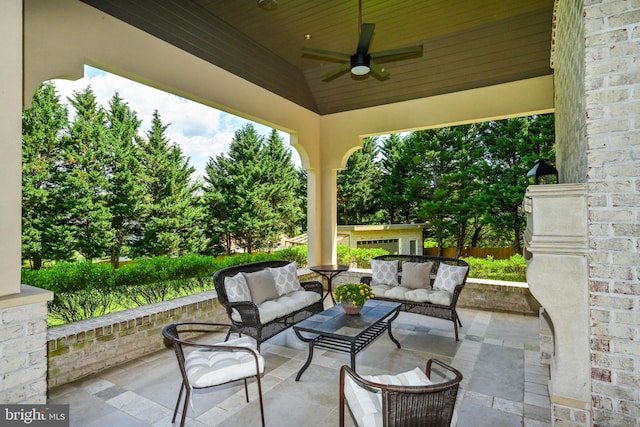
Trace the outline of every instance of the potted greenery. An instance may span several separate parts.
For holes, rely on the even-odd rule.
[[[354,283],[348,283],[335,287],[333,295],[336,302],[341,304],[346,314],[353,315],[358,315],[366,300],[373,298],[374,294],[372,289],[369,285],[362,283],[358,284]]]

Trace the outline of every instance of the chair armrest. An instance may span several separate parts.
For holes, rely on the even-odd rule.
[[[374,393],[379,391],[379,388],[368,386],[369,382],[365,380],[349,367],[347,365],[343,365],[340,370],[339,385],[339,427],[344,427],[345,413],[345,384],[347,375],[359,386],[369,391]]]
[[[323,287],[321,282],[317,281],[311,281],[307,282],[302,282],[301,285],[306,291],[310,291],[315,292],[321,295],[322,296],[323,291]]]
[[[458,299],[464,287],[465,283],[463,281],[463,284],[457,285],[454,289],[450,306],[455,308]]]
[[[426,364],[425,371],[426,375],[431,379],[431,375],[432,365],[434,363],[453,374],[454,378],[446,382],[447,384],[451,382],[454,383],[460,383],[463,377],[461,373],[456,369],[449,365],[437,359],[429,359]]]
[[[228,302],[228,308],[237,310],[241,318],[242,323],[248,326],[255,326],[260,325],[260,318],[259,311],[257,305],[252,302],[248,301],[244,301],[240,302]]]
[[[345,394],[344,393],[344,382],[347,375],[359,386],[371,392],[379,392],[384,385],[372,382],[364,379],[347,365],[342,365],[340,372],[340,385],[341,395]]]

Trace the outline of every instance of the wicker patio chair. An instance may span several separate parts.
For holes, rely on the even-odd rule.
[[[419,368],[397,375],[361,376],[345,365],[340,370],[339,427],[344,427],[345,408],[345,399],[356,424],[360,427],[382,426],[387,427],[449,427],[452,422],[457,394],[462,375],[458,370],[436,359],[429,359],[424,374]],[[445,379],[441,382],[431,383],[431,370],[433,362],[444,369]]]
[[[204,389],[244,379],[246,401],[249,402],[247,379],[255,376],[258,389],[262,426],[265,425],[261,383],[260,375],[264,372],[264,359],[258,352],[253,340],[248,337],[242,337],[221,343],[207,344],[185,340],[182,336],[193,337],[204,333],[221,332],[221,327],[229,328],[230,324],[216,323],[205,323],[192,322],[186,323],[169,324],[163,328],[162,333],[167,343],[171,345],[175,351],[182,376],[182,383],[174,411],[172,423],[175,421],[183,391],[186,391],[180,426],[184,426],[192,389]],[[189,347],[193,347],[192,352],[184,349]]]

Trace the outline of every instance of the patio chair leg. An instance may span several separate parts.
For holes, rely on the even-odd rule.
[[[260,406],[261,416],[262,427],[265,427],[265,421],[264,414],[263,401],[261,383],[260,374],[256,375],[258,389]]]
[[[247,383],[247,379],[245,377],[244,382],[245,392],[246,400],[247,404],[249,402],[248,389]]]
[[[173,414],[172,423],[176,422],[175,421],[179,405],[182,395],[184,388],[184,383],[182,383],[181,386]]]
[[[184,427],[185,424],[187,411],[189,403],[190,397],[191,392],[189,388],[186,388],[185,400],[183,408],[183,412],[182,414],[180,427]]]

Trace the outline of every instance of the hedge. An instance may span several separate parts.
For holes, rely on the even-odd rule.
[[[67,323],[98,316],[111,312],[153,303],[208,290],[214,289],[213,276],[217,270],[228,266],[260,261],[280,259],[298,263],[299,267],[307,267],[307,246],[298,246],[271,253],[246,254],[215,258],[210,256],[188,255],[176,258],[156,257],[149,259],[138,259],[115,270],[108,264],[94,264],[89,262],[71,263],[58,263],[53,267],[35,271],[26,269],[22,271],[22,283],[52,291],[55,299],[49,303],[50,323]],[[514,255],[508,260],[464,258],[470,265],[469,277],[525,282],[526,263],[521,255]],[[343,245],[338,245],[337,252],[338,263],[369,270],[371,258],[388,253],[381,249],[351,249]]]

